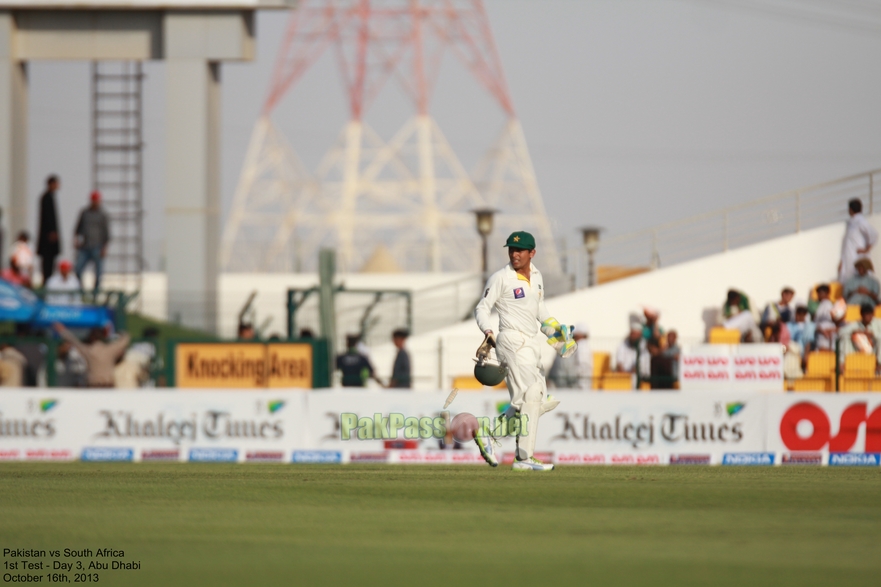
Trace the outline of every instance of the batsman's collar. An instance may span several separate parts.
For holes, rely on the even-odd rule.
[[[535,249],[535,240],[532,234],[524,231],[518,231],[511,234],[508,238],[505,245],[507,247],[511,247],[529,250]]]

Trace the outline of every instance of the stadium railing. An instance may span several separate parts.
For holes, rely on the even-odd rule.
[[[861,198],[867,215],[874,212],[874,185],[881,176],[881,168],[870,171],[757,199],[735,206],[709,212],[642,230],[603,239],[597,255],[597,264],[604,266],[657,268],[671,265],[814,228],[847,220],[847,202],[853,198]],[[582,249],[574,249],[567,253],[581,259],[585,253]]]

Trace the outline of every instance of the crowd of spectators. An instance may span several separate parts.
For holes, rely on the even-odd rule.
[[[15,336],[5,336],[0,344],[0,387],[27,387],[46,386],[52,372],[57,387],[81,388],[116,388],[131,389],[156,385],[155,376],[161,365],[157,347],[158,330],[149,326],[143,330],[141,339],[133,343],[126,332],[109,333],[110,328],[95,328],[74,332],[57,323],[52,328],[56,336],[21,325],[17,326]]]
[[[63,249],[56,199],[61,183],[57,175],[50,175],[46,181],[46,188],[40,199],[36,252],[32,247],[30,233],[25,230],[19,232],[13,245],[7,266],[0,269],[0,277],[8,282],[28,288],[40,287],[47,294],[47,302],[59,304],[77,304],[81,300],[82,276],[87,267],[91,264],[95,274],[94,291],[99,291],[104,261],[110,241],[110,219],[101,204],[101,192],[93,191],[90,195],[89,204],[81,210],[73,235],[73,242],[75,253],[75,264],[67,259],[59,259]],[[36,256],[40,256],[39,282],[36,270]],[[0,253],[0,266],[5,261]]]

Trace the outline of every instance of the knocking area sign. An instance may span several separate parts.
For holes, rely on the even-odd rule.
[[[311,344],[297,343],[178,343],[175,349],[175,384],[181,388],[311,388],[313,383],[313,350]]]
[[[734,391],[782,391],[784,382],[783,367],[783,347],[779,344],[743,344],[739,345],[695,345],[684,350],[680,357],[680,387],[684,390],[697,390],[720,389]]]

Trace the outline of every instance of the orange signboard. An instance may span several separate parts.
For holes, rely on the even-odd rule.
[[[246,389],[250,388],[285,387],[312,388],[312,345],[300,343],[178,343],[175,350],[175,384],[181,388],[225,388]]]
[[[311,388],[313,379],[313,363],[312,346],[308,344],[284,343],[267,344],[268,382],[268,387],[275,388],[288,387]]]

